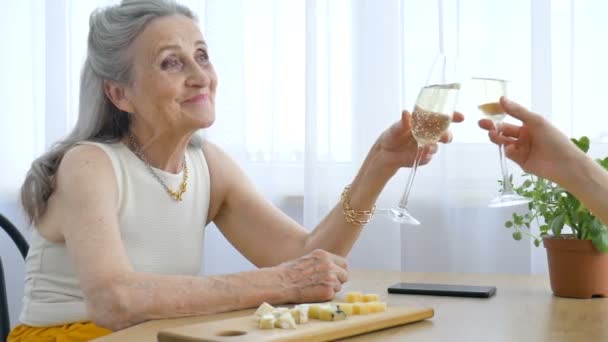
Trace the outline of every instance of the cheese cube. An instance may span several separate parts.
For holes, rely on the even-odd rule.
[[[327,305],[329,306],[324,306],[320,307],[319,315],[319,319],[325,321],[333,321],[342,320],[346,319],[346,313],[335,306],[331,305]]]
[[[324,307],[320,307],[319,312],[319,319],[325,321],[332,321],[333,319],[332,312],[332,308]]]
[[[351,292],[347,292],[345,296],[345,301],[348,303],[362,302],[363,300],[363,295],[361,292],[353,291]]]
[[[276,319],[274,315],[270,313],[268,313],[261,316],[259,322],[259,328],[264,329],[273,329],[276,321]]]
[[[277,320],[282,314],[290,312],[289,311],[289,309],[284,307],[277,307],[279,308],[274,308],[271,312],[275,317]]]
[[[271,305],[265,302],[258,307],[258,308],[255,313],[255,316],[260,317],[267,313],[268,313],[272,312],[275,308]]]
[[[283,312],[275,322],[275,327],[283,329],[295,329],[296,327],[296,323],[293,317],[290,312]]]
[[[289,312],[293,318],[294,322],[295,320],[297,324],[300,324],[308,322],[308,308],[306,308],[306,311],[296,308],[292,308],[294,309],[289,310]]]
[[[322,304],[310,304],[308,311],[308,318],[313,319],[318,319],[319,317],[319,313],[320,305]]]
[[[308,313],[310,306],[310,304],[298,304],[294,306],[294,309],[297,309],[302,311]]]
[[[344,311],[348,317],[353,315],[353,303],[335,303],[336,307],[342,311]]]
[[[387,310],[387,305],[385,302],[381,302],[377,301],[376,302],[372,302],[366,303],[369,307],[371,312],[375,313],[378,312],[383,312]]]
[[[371,312],[371,309],[368,303],[358,302],[357,303],[353,303],[353,314],[356,315],[363,315],[367,314]]]
[[[379,295],[375,294],[365,294],[363,297],[363,302],[375,302],[380,300],[379,297]]]

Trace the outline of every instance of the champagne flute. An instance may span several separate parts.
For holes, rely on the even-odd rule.
[[[502,107],[499,102],[500,96],[506,96],[506,91],[507,81],[500,79],[473,77],[472,84],[479,103],[478,107],[485,117],[493,122],[496,130],[500,133],[500,128],[506,115]],[[490,201],[488,207],[503,207],[524,204],[530,202],[530,199],[521,196],[514,192],[512,187],[511,178],[504,152],[504,147],[501,143],[498,147],[502,176],[502,188],[499,195]]]
[[[448,128],[452,120],[455,107],[460,87],[460,83],[445,83],[445,65],[445,57],[441,55],[436,61],[429,77],[431,79],[437,67],[440,67],[442,83],[425,86],[420,91],[417,98],[415,107],[411,117],[412,125],[411,132],[416,141],[418,146],[415,160],[409,175],[407,182],[406,187],[398,206],[383,210],[393,221],[413,225],[420,225],[420,221],[410,214],[407,208],[408,201],[414,178],[422,156],[423,151],[425,146],[437,142],[441,136]]]

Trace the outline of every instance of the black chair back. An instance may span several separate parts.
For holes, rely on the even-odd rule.
[[[10,331],[10,323],[5,278],[3,266],[1,258],[0,259],[0,341],[6,341],[8,334]],[[15,244],[25,260],[25,258],[29,249],[29,245],[26,240],[16,227],[5,217],[0,213],[0,226],[7,234]]]

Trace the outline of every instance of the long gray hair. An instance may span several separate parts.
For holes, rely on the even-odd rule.
[[[95,10],[90,16],[89,27],[87,56],[81,73],[78,120],[72,132],[64,139],[54,144],[50,150],[35,160],[27,174],[21,189],[21,202],[31,222],[36,222],[46,212],[47,202],[53,191],[55,183],[54,179],[59,165],[65,153],[77,143],[85,140],[109,143],[119,141],[129,130],[131,119],[129,114],[118,109],[106,96],[104,90],[104,81],[108,80],[128,85],[132,80],[132,62],[127,49],[135,39],[153,19],[174,15],[183,15],[197,21],[196,16],[190,9],[171,0],[123,0],[120,4]],[[202,146],[202,139],[195,134],[189,145]]]

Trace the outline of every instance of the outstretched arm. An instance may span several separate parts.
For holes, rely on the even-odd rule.
[[[341,256],[346,256],[360,234],[362,226],[350,223],[345,220],[342,204],[338,203],[318,225],[314,230],[310,233],[271,204],[258,193],[237,166],[218,148],[207,142],[205,150],[213,183],[217,185],[212,194],[212,200],[219,208],[212,207],[210,216],[230,242],[251,261],[258,266],[269,266],[298,257],[316,249],[322,249]],[[384,186],[400,167],[412,165],[417,151],[417,145],[410,131],[410,113],[402,112],[402,119],[394,124],[383,133],[372,147],[358,173],[352,182],[348,196],[348,204],[353,210],[371,210]],[[420,164],[427,164],[437,150],[437,145],[433,144],[425,148]],[[441,138],[442,143],[451,141],[451,134],[447,131]],[[455,113],[454,122],[460,122],[465,118],[459,113]]]
[[[586,155],[561,132],[542,116],[532,112],[520,105],[503,97],[500,102],[506,113],[521,121],[522,125],[502,124],[500,134],[496,132],[491,121],[486,119],[479,121],[480,127],[489,131],[489,137],[495,144],[505,144],[505,155],[521,166],[525,171],[553,181],[568,190],[592,211],[604,224],[608,224],[608,173],[597,163],[591,158]]]
[[[351,184],[347,199],[349,207],[355,210],[368,210],[372,208],[387,182],[397,172],[400,167],[409,167],[413,165],[418,146],[411,132],[411,117],[408,111],[403,111],[401,120],[393,124],[382,134],[371,148],[363,164]],[[333,209],[308,237],[307,243],[310,248],[321,248],[329,250],[340,255],[346,256],[359,236],[363,226],[350,223],[345,220],[342,203],[338,203]],[[433,156],[439,149],[436,143],[425,146],[419,165],[424,165],[430,162]],[[452,138],[451,132],[447,131],[440,137],[440,142],[447,143],[451,142]],[[463,114],[456,112],[453,118],[453,122],[462,122],[464,118]]]

